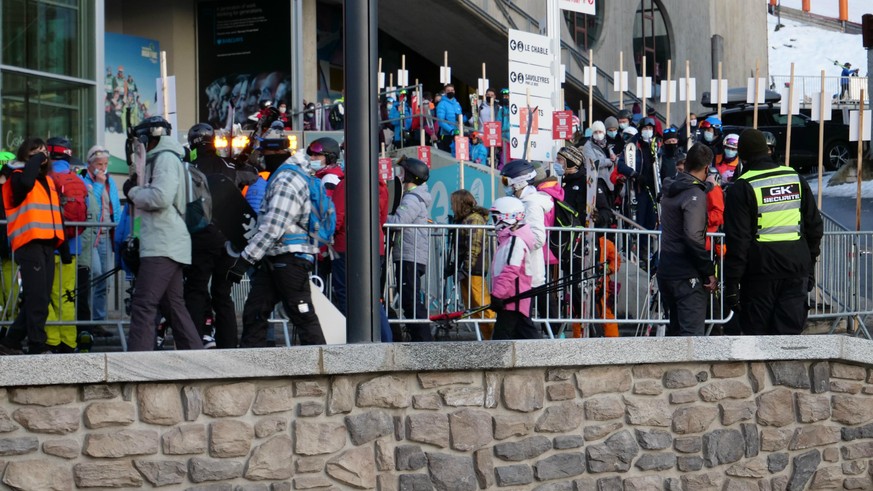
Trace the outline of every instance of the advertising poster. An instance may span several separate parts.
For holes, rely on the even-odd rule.
[[[291,2],[277,2],[270,0],[236,1],[218,0],[201,2],[197,5],[198,35],[197,39],[200,121],[206,121],[219,128],[226,125],[229,108],[234,107],[233,120],[238,123],[244,123],[248,117],[257,113],[261,102],[269,100],[274,103],[291,98],[290,64],[291,60]]]
[[[160,77],[160,50],[158,41],[139,37],[106,32],[105,37],[105,78],[104,82],[105,144],[111,155],[109,169],[110,173],[128,173],[125,156],[126,127],[125,108],[131,107],[131,122],[134,126],[144,119],[153,115],[156,94],[155,79]]]
[[[428,184],[433,200],[430,210],[431,219],[436,223],[447,224],[448,216],[452,214],[450,197],[451,193],[460,188],[460,165],[449,165],[431,170]],[[473,195],[479,205],[487,209],[491,206],[491,186],[492,182],[490,168],[478,164],[464,163],[465,186]]]

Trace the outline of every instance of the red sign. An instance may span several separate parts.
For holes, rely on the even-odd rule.
[[[528,130],[527,128],[529,115],[530,111],[536,108],[521,107],[519,110],[520,119],[519,124],[519,130],[522,135],[527,134]],[[534,110],[532,116],[530,134],[538,134],[539,122],[538,123],[539,110]]]
[[[455,149],[455,158],[462,161],[466,161],[469,160],[469,137],[456,136],[454,137]]]
[[[391,158],[386,157],[378,159],[378,166],[380,179],[384,181],[391,181],[393,178],[393,163]]]
[[[497,121],[492,121],[490,122],[485,122],[483,130],[483,139],[485,147],[497,147],[501,146],[502,134],[502,129],[501,122]]]
[[[553,139],[558,140],[563,140],[572,138],[573,134],[572,123],[573,125],[573,116],[572,111],[566,110],[562,111],[553,111]]]
[[[422,161],[430,168],[431,166],[431,146],[417,146],[418,154],[418,159]]]

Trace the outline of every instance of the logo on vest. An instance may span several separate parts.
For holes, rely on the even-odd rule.
[[[798,200],[801,198],[800,193],[799,184],[788,184],[790,185],[785,185],[766,187],[762,189],[762,203],[767,204]]]

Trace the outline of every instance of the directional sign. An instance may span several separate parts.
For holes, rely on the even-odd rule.
[[[687,100],[692,101],[696,101],[696,78],[688,78],[687,80],[688,90],[689,94],[686,94],[686,80],[684,77],[679,79],[679,101],[685,101]]]
[[[566,10],[594,16],[596,12],[595,5],[595,0],[559,0],[559,8],[562,10]]]
[[[553,111],[553,122],[552,127],[553,135],[553,139],[558,140],[563,140],[571,138],[573,134],[573,116],[572,111],[566,110],[561,111]]]
[[[547,68],[533,65],[510,61],[509,64],[509,89],[511,93],[526,94],[527,89],[530,89],[531,95],[550,99],[553,90],[552,81],[552,72]]]
[[[499,121],[484,122],[483,135],[483,142],[486,147],[495,147],[501,145],[502,131],[501,122]]]
[[[660,82],[660,102],[665,103],[669,102],[671,103],[675,103],[677,99],[677,83],[675,80],[669,81],[664,80]],[[668,98],[668,92],[669,94],[669,101]],[[669,84],[669,90],[667,89]]]
[[[510,110],[510,117],[509,119],[510,127],[518,126],[523,134],[527,131],[528,113],[528,106],[516,106],[511,103]],[[533,113],[532,122],[532,132],[536,133],[538,129],[550,130],[551,126],[548,118],[548,114],[542,107],[534,106],[529,109],[532,110],[537,107],[537,111]]]
[[[380,178],[384,181],[391,181],[393,178],[393,170],[392,159],[388,157],[378,158],[378,164],[379,174]]]
[[[455,159],[465,161],[470,160],[469,155],[469,137],[456,136],[454,137],[455,149]]]
[[[417,149],[418,159],[422,161],[429,167],[431,167],[431,146],[418,146]]]
[[[720,84],[721,90],[719,91],[719,79],[712,79],[710,83],[710,104],[728,104],[728,79],[722,79]]]
[[[783,87],[780,91],[781,96],[780,107],[780,115],[787,115],[790,106],[792,116],[793,115],[800,114],[800,98],[796,89],[793,94],[791,94],[790,87]],[[790,100],[789,95],[793,95],[793,100]]]
[[[850,117],[849,132],[849,141],[858,141],[859,137],[859,110],[852,110],[848,112]],[[862,137],[863,141],[871,141],[871,128],[873,128],[873,120],[871,120],[871,110],[864,110],[863,119],[863,133]]]
[[[536,65],[548,68],[550,67],[553,59],[553,53],[551,47],[551,41],[549,37],[518,30],[510,29],[508,35],[509,43],[509,54],[508,58],[510,62],[515,61]]]
[[[530,160],[549,161],[553,160],[552,149],[554,142],[550,131],[530,135],[531,149],[528,159]],[[514,159],[519,159],[524,157],[524,150],[525,134],[520,132],[518,127],[512,127],[510,131],[510,157]]]
[[[750,76],[747,80],[747,91],[746,102],[750,104],[754,103],[756,98],[755,89],[755,78]],[[757,89],[758,89],[757,98],[758,105],[765,103],[765,90],[767,89],[766,78],[758,78]]]
[[[823,121],[831,121],[833,104],[832,103],[831,95],[826,93],[824,99],[824,110],[820,107],[821,103],[821,92],[817,92],[812,95],[811,102],[812,102],[811,113],[811,119],[815,121],[821,121],[823,116]]]

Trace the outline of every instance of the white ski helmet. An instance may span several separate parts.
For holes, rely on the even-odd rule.
[[[738,149],[739,134],[732,133],[727,135],[724,139],[723,144],[724,147],[728,147],[734,149]]]
[[[516,197],[511,197],[507,196],[496,199],[493,203],[490,210],[495,226],[499,229],[514,225],[523,221],[525,216],[525,212],[524,203]]]

